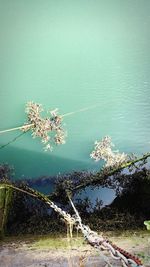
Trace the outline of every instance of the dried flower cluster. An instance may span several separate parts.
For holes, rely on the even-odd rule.
[[[32,132],[32,136],[33,138],[40,137],[42,142],[45,146],[44,145],[44,150],[52,150],[52,143],[59,144],[64,144],[65,142],[66,133],[65,132],[62,125],[62,116],[58,115],[57,110],[49,111],[50,115],[50,117],[46,118],[42,118],[41,113],[43,109],[41,104],[34,103],[29,101],[26,105],[26,112],[28,116],[28,123],[30,123],[31,128]],[[51,136],[49,135],[52,134]]]
[[[114,146],[111,141],[111,139],[109,136],[105,136],[101,141],[96,141],[95,144],[95,148],[89,156],[97,161],[101,160],[101,159],[105,161],[106,162],[105,167],[117,167],[122,164],[128,161],[128,155],[127,155],[124,153],[120,153],[117,151],[112,151],[112,147]]]

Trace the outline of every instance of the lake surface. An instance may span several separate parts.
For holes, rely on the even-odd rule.
[[[39,1],[9,1],[0,1],[0,36],[1,40],[0,51],[0,99],[1,103],[0,110],[1,130],[22,125],[27,119],[24,111],[26,102],[31,101],[41,103],[45,109],[59,108],[60,113],[63,114],[88,107],[96,106],[86,111],[77,113],[64,118],[65,127],[68,133],[65,145],[54,147],[53,152],[44,152],[40,140],[32,139],[29,132],[10,145],[0,150],[0,162],[7,162],[15,167],[15,178],[20,179],[27,177],[36,177],[44,175],[54,175],[59,173],[70,172],[74,170],[97,170],[101,166],[92,160],[89,155],[93,148],[94,141],[100,139],[106,135],[110,135],[114,144],[121,152],[141,154],[150,150],[150,55],[149,51],[150,43],[150,0],[144,0],[84,1],[55,1],[49,0]],[[15,137],[19,131],[0,135],[0,143],[5,144]]]

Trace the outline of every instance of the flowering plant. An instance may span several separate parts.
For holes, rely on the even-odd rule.
[[[128,155],[127,155],[124,153],[120,153],[117,151],[113,151],[112,148],[114,145],[111,141],[111,137],[107,136],[106,136],[100,141],[96,141],[95,143],[95,147],[90,156],[92,158],[96,161],[102,160],[101,159],[105,161],[105,167],[117,167],[122,164],[128,161]]]
[[[26,105],[26,111],[28,118],[28,124],[22,127],[22,130],[25,131],[28,129],[31,129],[33,138],[40,137],[42,142],[45,146],[44,145],[44,150],[52,150],[52,141],[56,144],[64,144],[65,142],[66,133],[63,128],[62,121],[63,116],[59,115],[58,114],[58,110],[56,109],[52,111],[49,111],[50,115],[50,117],[42,118],[41,113],[43,110],[42,106],[43,105],[32,102],[28,102]],[[51,136],[49,134],[53,133]],[[28,125],[29,125],[30,128],[28,128]]]

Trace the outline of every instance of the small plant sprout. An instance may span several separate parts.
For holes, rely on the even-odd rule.
[[[112,148],[115,145],[111,142],[111,138],[112,137],[106,136],[100,141],[96,141],[95,143],[95,147],[90,156],[92,158],[96,161],[103,160],[105,161],[105,167],[117,167],[124,163],[126,163],[128,160],[128,155],[127,155],[124,153],[120,153],[117,151],[113,151]]]
[[[38,137],[41,138],[41,141],[44,145],[44,149],[45,151],[50,150],[52,150],[52,143],[59,144],[64,144],[65,142],[66,133],[63,128],[62,121],[63,116],[59,115],[58,114],[58,110],[56,109],[52,111],[49,111],[50,115],[49,117],[44,118],[41,116],[41,112],[44,111],[41,104],[34,103],[29,101],[26,105],[26,111],[28,118],[28,122],[27,126],[29,126],[32,132],[32,137],[34,138]],[[24,131],[26,130],[26,125],[21,129]]]
[[[146,226],[147,230],[150,230],[150,220],[148,221],[144,221],[144,225]]]

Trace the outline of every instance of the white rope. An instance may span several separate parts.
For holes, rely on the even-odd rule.
[[[98,234],[90,229],[89,227],[82,224],[82,221],[80,216],[71,199],[69,198],[71,204],[75,212],[77,219],[79,229],[81,229],[81,230],[88,242],[88,243],[97,248],[102,249],[104,248],[110,253],[111,257],[115,259],[116,260],[120,260],[123,266],[124,267],[145,267],[142,265],[138,265],[133,259],[127,258],[117,249],[116,249],[110,244],[108,240],[107,240],[102,236],[98,236]]]
[[[28,125],[19,126],[17,127],[4,130],[2,130],[1,129],[0,134],[13,131],[19,130],[26,131],[35,125],[33,124],[26,124]]]
[[[94,105],[80,109],[76,111],[67,113],[61,116],[64,117],[76,114],[77,113],[89,110],[99,106],[101,105],[96,104],[98,105]]]
[[[24,125],[8,129],[4,130],[1,130],[0,133],[1,134],[13,131],[20,130],[25,131],[27,127],[27,129],[34,127],[33,126],[35,125],[33,124],[26,124],[28,125]],[[66,113],[60,116],[63,117],[64,117],[76,114],[77,113],[83,112],[94,108],[99,106],[101,105],[91,105],[93,106],[86,107],[72,112]]]

